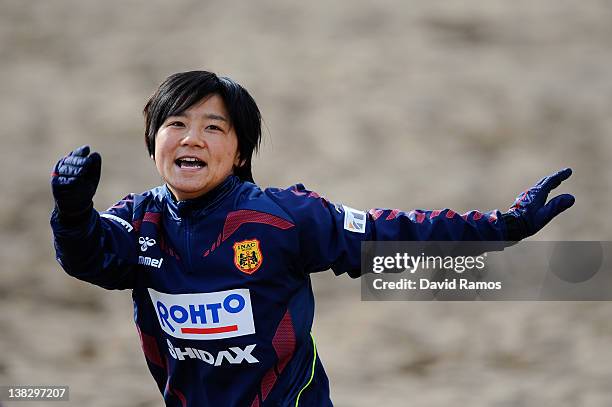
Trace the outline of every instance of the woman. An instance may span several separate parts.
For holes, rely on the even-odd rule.
[[[369,240],[424,240],[517,241],[533,234],[575,201],[571,195],[560,195],[546,204],[548,193],[572,173],[568,168],[546,178],[520,196],[508,213],[472,211],[461,216],[450,210],[406,212],[376,209],[367,213],[341,205],[334,204],[299,184],[287,189],[261,189],[252,181],[251,156],[259,145],[261,133],[260,112],[248,92],[233,80],[203,71],[177,73],[166,79],[144,107],[146,146],[165,184],[141,194],[130,194],[105,212],[94,211],[92,200],[100,178],[101,156],[84,146],[58,161],[50,181],[56,205],[51,217],[58,261],[69,275],[108,289],[132,289],[136,322],[147,364],[168,406],[331,406],[328,381],[310,333],[315,308],[309,273],[331,269],[337,274],[347,273],[354,278],[360,277],[360,243]]]

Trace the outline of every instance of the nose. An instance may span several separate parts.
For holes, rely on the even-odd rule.
[[[206,145],[204,138],[204,136],[200,133],[196,129],[192,127],[186,132],[181,140],[181,145],[186,146],[191,146],[204,148]]]

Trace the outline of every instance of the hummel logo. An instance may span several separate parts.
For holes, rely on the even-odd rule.
[[[141,251],[147,251],[148,247],[152,246],[156,244],[156,241],[153,239],[148,237],[144,237],[140,236],[138,241],[141,246]]]

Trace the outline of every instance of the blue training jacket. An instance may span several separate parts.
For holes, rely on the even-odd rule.
[[[338,275],[346,273],[355,279],[360,276],[360,247],[363,240],[505,240],[505,231],[498,211],[484,213],[473,211],[460,215],[450,210],[405,212],[387,209],[373,209],[366,213],[341,205],[334,204],[299,184],[287,189],[270,188],[262,190],[256,185],[231,176],[207,195],[191,200],[176,202],[166,185],[138,194],[130,194],[105,212],[91,211],[88,221],[78,225],[63,225],[55,210],[51,217],[57,260],[68,274],[107,289],[132,289],[134,316],[147,364],[168,406],[247,406],[331,406],[328,381],[311,334],[314,312],[310,273],[331,269]]]

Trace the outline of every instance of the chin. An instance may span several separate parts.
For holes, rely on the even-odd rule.
[[[172,184],[168,183],[172,190],[179,200],[190,199],[201,195],[203,190],[205,190],[205,185],[199,186],[186,185],[176,184]]]
[[[180,194],[180,195],[189,197],[185,199],[191,199],[203,194],[204,188],[200,188],[196,189],[184,189],[176,191]]]

